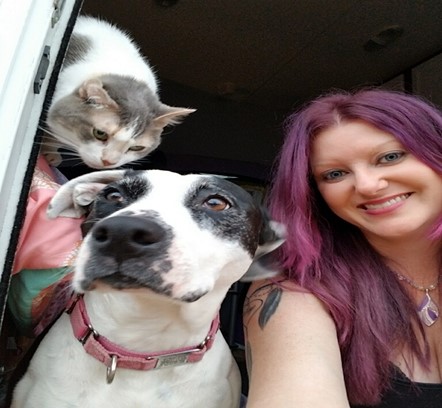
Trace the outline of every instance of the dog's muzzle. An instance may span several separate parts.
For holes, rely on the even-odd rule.
[[[170,271],[172,263],[169,257],[169,251],[172,239],[172,231],[170,227],[163,223],[153,215],[145,215],[123,214],[102,219],[93,226],[85,240],[85,261],[80,275],[81,279],[79,283],[81,290],[90,290],[94,288],[94,282],[99,281],[118,289],[123,289],[147,287],[158,293],[169,295],[171,290],[170,285],[164,283],[163,274]]]

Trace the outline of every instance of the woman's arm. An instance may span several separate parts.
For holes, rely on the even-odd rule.
[[[304,408],[344,408],[349,407],[343,376],[340,352],[337,340],[335,324],[324,306],[317,298],[310,294],[291,290],[296,289],[292,283],[284,281],[284,289],[269,281],[254,282],[248,292],[244,306],[244,325],[246,340],[247,367],[250,381],[247,408],[285,408],[289,407]]]

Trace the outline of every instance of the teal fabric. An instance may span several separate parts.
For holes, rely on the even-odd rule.
[[[7,304],[15,324],[21,333],[29,336],[33,336],[33,327],[38,317],[36,314],[43,314],[44,310],[39,310],[38,306],[33,309],[34,301],[41,293],[45,289],[60,281],[72,269],[68,267],[33,270],[28,269],[22,270],[18,273],[12,276],[8,295]]]

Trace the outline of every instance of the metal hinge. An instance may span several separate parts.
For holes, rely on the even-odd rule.
[[[34,92],[35,94],[39,94],[41,90],[42,85],[47,73],[50,60],[50,46],[45,46],[43,52],[39,65],[34,81]]]
[[[54,0],[53,5],[54,5],[54,9],[51,20],[52,28],[56,25],[60,18],[64,6],[65,0]]]

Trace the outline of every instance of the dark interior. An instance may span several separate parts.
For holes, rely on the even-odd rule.
[[[442,104],[442,58],[439,54],[442,50],[442,3],[438,0],[414,1],[386,0],[343,0],[335,2],[282,0],[278,1],[232,0],[215,1],[185,0],[110,0],[104,1],[84,0],[82,13],[101,17],[120,26],[131,34],[155,70],[160,80],[160,96],[163,102],[171,105],[197,108],[196,112],[185,119],[183,123],[166,131],[158,151],[145,161],[157,167],[162,166],[179,171],[201,171],[237,175],[267,181],[272,163],[281,143],[283,119],[300,104],[332,88],[351,89],[362,86],[378,85],[420,93]]]

